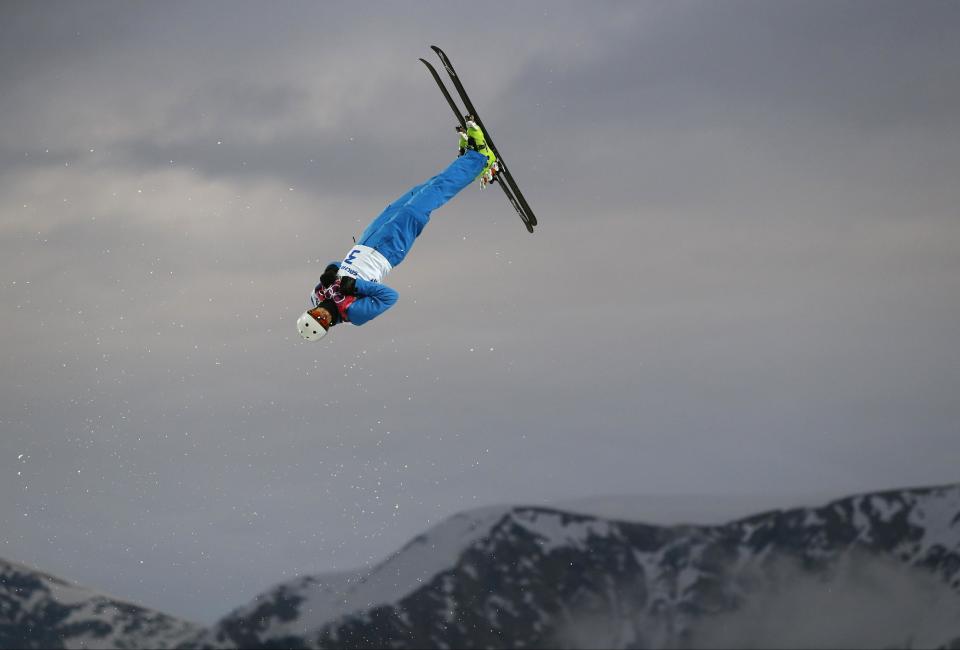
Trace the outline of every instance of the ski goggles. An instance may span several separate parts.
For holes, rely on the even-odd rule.
[[[327,331],[331,325],[331,316],[329,313],[327,308],[322,306],[318,306],[307,311],[308,314],[313,318]]]

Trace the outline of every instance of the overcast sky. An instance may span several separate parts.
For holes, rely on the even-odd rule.
[[[0,556],[193,620],[209,622],[282,579],[374,563],[429,526],[462,509],[501,503],[543,504],[609,495],[732,497],[758,509],[804,497],[957,481],[960,456],[960,2],[564,2],[517,3],[115,2],[3,2],[0,16]],[[385,280],[401,293],[396,307],[362,328],[344,324],[317,345],[301,341],[294,326],[320,273],[389,201],[447,165],[457,151],[453,116],[421,63],[433,42],[446,49],[541,223],[530,236],[498,190],[470,187],[436,213],[406,261]]]

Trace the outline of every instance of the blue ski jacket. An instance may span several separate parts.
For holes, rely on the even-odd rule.
[[[347,322],[357,325],[362,325],[384,312],[397,302],[399,294],[393,288],[375,281],[369,281],[359,277],[355,278],[356,284],[355,300],[350,303],[346,309]],[[314,307],[322,301],[322,297],[318,296],[315,290],[312,300]],[[342,262],[330,262],[340,268]]]

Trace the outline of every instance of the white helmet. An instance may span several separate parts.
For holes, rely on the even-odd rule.
[[[325,325],[307,310],[297,319],[297,327],[301,336],[308,341],[317,341],[324,337],[327,333],[329,326],[323,326]]]

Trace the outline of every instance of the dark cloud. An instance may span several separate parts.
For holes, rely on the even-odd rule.
[[[799,125],[821,129],[886,129],[904,124],[955,130],[959,94],[954,82],[959,45],[952,36],[960,11],[953,3],[871,3],[869,15],[864,13],[865,4],[853,2],[834,5],[812,2],[770,4],[734,2],[707,6],[681,2],[652,26],[645,25],[640,11],[632,29],[614,37],[601,55],[557,63],[546,53],[532,59],[510,93],[520,95],[514,105],[533,104],[546,118],[627,126],[695,127],[699,123],[796,129]]]

